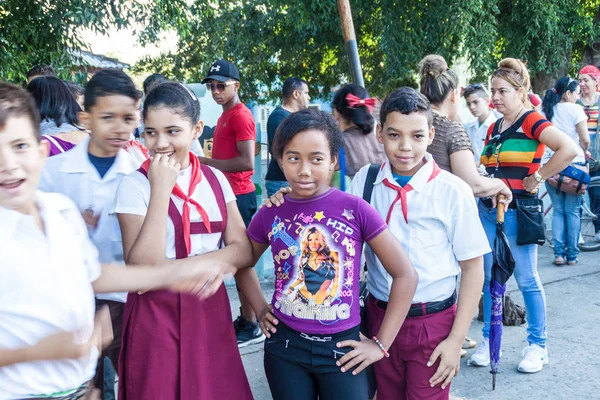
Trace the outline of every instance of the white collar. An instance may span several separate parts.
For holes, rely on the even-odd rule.
[[[434,169],[435,162],[430,153],[426,153],[424,157],[426,162],[412,177],[409,182],[412,188],[417,192],[421,192],[429,181]],[[383,182],[383,180],[387,178],[390,183],[396,186],[401,187],[395,180],[393,176],[391,164],[386,156],[386,160],[382,165],[376,179],[374,184],[379,184]]]
[[[4,207],[0,207],[0,219],[2,222],[2,226],[0,230],[0,242],[4,243],[8,240],[12,238],[17,231],[23,218],[32,218],[32,216]],[[68,209],[68,202],[55,202],[50,199],[51,196],[58,196],[55,194],[48,194],[38,190],[35,194],[35,202],[39,210],[40,215],[46,224],[48,219],[47,217],[48,213],[60,212]]]
[[[60,172],[73,173],[84,173],[90,171],[91,162],[88,155],[88,149],[90,138],[86,138],[71,150],[62,154],[65,159],[60,168]],[[131,173],[134,169],[132,157],[125,149],[120,149],[117,154],[114,162],[105,176],[104,179],[114,174],[121,174],[125,175]]]

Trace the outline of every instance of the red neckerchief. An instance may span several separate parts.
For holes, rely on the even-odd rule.
[[[397,196],[390,206],[387,216],[386,221],[389,225],[390,220],[392,211],[395,205],[399,201],[401,201],[401,207],[404,218],[407,224],[408,222],[408,214],[407,193],[414,189],[409,183],[402,187],[392,184],[386,177],[383,181],[383,184],[387,187],[394,190],[398,192]],[[441,172],[440,168],[434,160],[430,160],[433,164],[433,169],[431,174],[427,182],[429,182],[435,178]]]
[[[203,207],[191,197],[194,192],[197,185],[202,179],[202,174],[199,160],[194,154],[190,152],[191,177],[188,195],[186,195],[180,187],[176,183],[172,191],[172,195],[184,200],[182,216],[182,222],[184,234],[184,238],[187,254],[189,254],[191,248],[190,229],[191,225],[190,216],[190,206],[194,205],[201,217],[204,225],[209,233],[211,233],[211,224],[207,213]],[[141,168],[148,172],[151,160],[147,159],[142,165]]]

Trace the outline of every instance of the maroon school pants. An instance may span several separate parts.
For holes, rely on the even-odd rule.
[[[389,349],[390,357],[382,359],[374,364],[375,373],[377,384],[377,400],[445,400],[449,399],[450,385],[441,390],[441,383],[434,387],[430,387],[429,380],[435,373],[439,365],[439,360],[431,367],[426,366],[429,358],[438,344],[448,337],[453,324],[456,312],[456,305],[438,313],[417,317],[406,318],[396,338]],[[376,335],[379,330],[384,317],[385,311],[376,305],[370,296],[367,301],[367,310],[369,329],[372,336]]]

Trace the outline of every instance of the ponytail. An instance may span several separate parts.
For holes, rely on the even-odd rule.
[[[546,93],[542,102],[542,110],[547,120],[551,121],[554,115],[554,107],[560,102],[567,91],[574,92],[579,85],[578,81],[569,77],[570,76],[566,76],[561,78],[556,82],[554,87],[546,91]]]

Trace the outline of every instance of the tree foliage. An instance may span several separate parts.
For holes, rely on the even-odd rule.
[[[543,75],[575,69],[584,48],[600,38],[600,0],[531,0],[527,1],[503,0],[379,0],[365,1],[353,0],[351,4],[363,71],[368,89],[377,96],[403,84],[415,85],[418,62],[425,54],[440,53],[452,63],[462,58],[467,59],[476,78],[485,80],[501,58],[509,56],[527,60],[535,81]],[[156,41],[162,29],[175,29],[180,37],[178,48],[156,58],[147,58],[138,63],[137,70],[141,72],[161,72],[179,79],[197,81],[202,78],[211,62],[219,58],[226,58],[236,63],[241,71],[245,98],[269,100],[278,97],[281,80],[289,76],[298,76],[308,80],[313,90],[319,87],[325,96],[332,87],[349,79],[349,71],[336,4],[334,0],[290,1],[276,0],[196,0],[174,18],[157,16],[142,37],[145,43]]]
[[[87,28],[99,33],[106,34],[111,27],[121,28],[130,27],[136,22],[142,22],[148,19],[152,13],[160,9],[163,15],[168,16],[172,3],[184,8],[185,2],[178,0],[174,1],[158,0],[153,1],[145,0],[136,1],[72,0],[49,1],[45,0],[5,0],[0,3],[0,52],[2,59],[0,66],[0,79],[19,83],[25,81],[27,71],[35,64],[51,64],[57,71],[58,75],[64,78],[70,78],[71,70],[74,60],[69,49],[87,49],[87,45],[81,38],[82,28]]]

